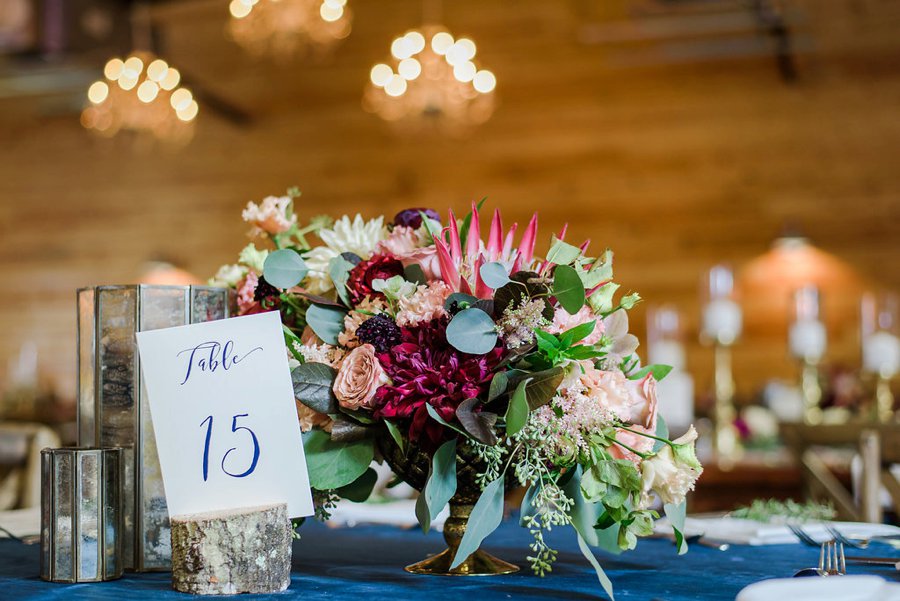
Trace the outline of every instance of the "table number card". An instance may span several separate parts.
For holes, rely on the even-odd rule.
[[[183,515],[285,502],[291,517],[307,516],[314,513],[280,318],[276,311],[261,314],[137,333],[139,352],[149,400],[170,516]]]

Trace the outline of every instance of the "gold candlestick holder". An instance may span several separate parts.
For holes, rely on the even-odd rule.
[[[804,360],[802,364],[801,379],[801,390],[804,404],[803,417],[804,423],[809,424],[820,424],[823,420],[823,411],[821,407],[822,391],[819,379],[819,371],[817,362],[808,360]]]
[[[732,371],[730,346],[716,343],[714,359],[715,363],[714,382],[715,402],[713,416],[714,427],[713,448],[716,460],[721,469],[731,469],[740,457],[743,451],[737,430],[734,424],[737,413],[734,403],[734,394],[735,388]]]
[[[891,378],[880,373],[876,381],[875,396],[876,417],[879,422],[886,423],[896,421],[897,415],[894,410],[894,404],[895,400],[890,386]]]

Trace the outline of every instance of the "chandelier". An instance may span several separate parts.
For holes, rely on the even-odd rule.
[[[476,48],[474,41],[467,38],[455,39],[444,27],[428,26],[420,30],[412,30],[393,40],[391,47],[392,64],[378,63],[371,70],[363,99],[364,108],[386,120],[418,129],[437,128],[450,133],[458,133],[487,120],[493,112],[496,78],[492,72],[477,67],[475,62]]]
[[[105,63],[104,78],[95,82],[89,87],[87,95],[89,104],[82,112],[81,121],[83,126],[109,138],[123,129],[150,135],[156,139],[177,142],[186,142],[192,137],[194,122],[199,110],[191,92],[186,87],[180,87],[180,72],[146,50],[134,53],[125,59],[114,58]]]
[[[307,52],[321,56],[350,34],[352,14],[346,6],[348,0],[232,0],[229,7],[231,16],[227,28],[228,36],[254,56],[269,55],[279,60],[285,60]]]

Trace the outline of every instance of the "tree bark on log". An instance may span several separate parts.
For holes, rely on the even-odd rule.
[[[195,594],[271,593],[285,590],[290,583],[292,529],[285,503],[274,505],[172,517],[171,522],[172,554],[172,582],[174,590]]]

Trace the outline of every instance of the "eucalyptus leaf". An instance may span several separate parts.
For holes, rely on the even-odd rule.
[[[547,320],[553,320],[554,310],[544,297],[548,294],[549,288],[543,281],[542,277],[534,272],[520,271],[509,276],[511,281],[494,292],[494,308],[492,315],[498,318],[502,315],[506,308],[510,306],[517,307],[525,300],[540,298],[544,303],[542,314]]]
[[[351,306],[351,304],[346,286],[349,276],[350,271],[354,268],[354,264],[341,255],[338,255],[331,260],[329,264],[329,275],[333,282],[338,295],[345,305]]]
[[[335,492],[342,498],[358,503],[365,502],[370,496],[374,488],[378,478],[377,472],[370,467],[361,476],[351,483],[345,486],[338,488]]]
[[[553,290],[553,294],[562,307],[572,316],[576,313],[584,306],[586,291],[577,271],[573,267],[566,265],[559,265],[554,269]]]
[[[298,285],[308,272],[308,268],[305,262],[297,252],[291,249],[281,249],[269,253],[264,262],[263,269],[263,276],[268,283],[279,289],[288,289]]]
[[[583,555],[589,562],[595,571],[599,582],[606,594],[610,597],[610,601],[615,601],[612,583],[593,553],[587,543],[577,531],[576,533],[579,549]]]
[[[306,316],[306,322],[313,331],[323,342],[334,345],[338,344],[338,337],[344,328],[344,318],[347,312],[333,307],[327,307],[314,304],[307,309]]]
[[[669,430],[665,420],[661,414],[657,413],[657,421],[655,433],[656,437],[665,439],[669,439]],[[655,453],[659,451],[666,443],[660,440],[655,440],[652,452]]]
[[[493,289],[497,289],[507,284],[511,281],[506,268],[501,262],[489,262],[482,265],[479,271],[482,281],[488,286]]]
[[[498,337],[493,319],[481,309],[470,308],[457,313],[451,320],[446,329],[447,340],[453,347],[462,352],[475,355],[482,355],[491,351],[496,345]]]
[[[314,429],[303,434],[304,452],[307,464],[310,486],[318,490],[338,489],[353,482],[365,472],[374,457],[374,443],[370,438],[348,443],[334,442],[326,431]]]
[[[488,394],[488,403],[494,400],[504,393],[505,393],[508,386],[509,380],[506,372],[498,372],[493,377],[490,384]]]
[[[493,532],[500,524],[503,517],[505,473],[486,486],[471,512],[465,532],[451,564],[450,569],[456,568],[478,549],[483,540]]]
[[[338,403],[332,389],[337,373],[335,369],[323,363],[310,362],[301,364],[292,370],[291,375],[295,398],[308,407],[319,413],[328,414],[338,413]]]
[[[526,387],[531,379],[524,379],[517,387],[510,400],[505,417],[507,434],[511,436],[515,435],[524,427],[527,422],[529,413],[529,408],[526,393]]]
[[[415,508],[416,515],[423,532],[427,534],[434,519],[443,509],[455,493],[457,488],[456,467],[456,438],[442,444],[433,456],[425,486],[417,500]]]
[[[419,264],[413,263],[408,265],[404,269],[404,276],[406,280],[418,285],[427,285],[427,279],[422,268]]]
[[[491,446],[496,445],[498,441],[494,428],[498,417],[495,413],[484,411],[476,412],[472,409],[480,402],[477,398],[470,398],[463,401],[456,409],[456,417],[462,425],[465,430],[474,438],[483,444]]]
[[[575,469],[572,478],[562,486],[565,494],[575,502],[569,512],[573,527],[591,546],[597,546],[608,552],[615,554],[621,553],[617,543],[616,536],[614,532],[595,529],[595,525],[605,510],[602,503],[586,502],[581,492],[583,473],[583,468],[579,465]]]

